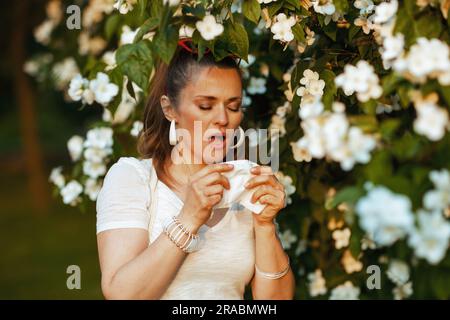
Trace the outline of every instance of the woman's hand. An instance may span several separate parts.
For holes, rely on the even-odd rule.
[[[254,203],[259,200],[260,204],[266,204],[266,206],[260,214],[253,214],[256,221],[261,224],[272,223],[279,211],[285,207],[285,190],[283,185],[278,180],[269,166],[256,166],[249,171],[256,176],[253,177],[246,183],[245,188],[250,189],[256,188],[251,198],[251,202]]]
[[[213,207],[221,201],[224,188],[229,190],[230,186],[228,179],[220,173],[222,172],[231,171],[235,167],[231,164],[212,164],[204,167],[189,178],[185,201],[180,217],[185,221],[196,229],[203,225],[210,217]]]

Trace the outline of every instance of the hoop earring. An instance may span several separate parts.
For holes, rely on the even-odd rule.
[[[172,119],[171,122],[169,132],[169,141],[170,145],[175,146],[177,143],[176,131],[175,124],[175,120]]]
[[[239,148],[237,147],[241,146],[245,139],[245,133],[241,126],[238,127],[239,134],[239,138],[237,143],[236,144],[236,145],[229,147],[232,149]],[[234,134],[233,137],[234,139]]]

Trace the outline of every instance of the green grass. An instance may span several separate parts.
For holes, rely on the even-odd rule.
[[[0,245],[1,249],[0,268],[0,299],[103,299],[100,287],[100,277],[95,230],[95,211],[93,207],[84,214],[78,210],[61,204],[54,198],[50,211],[40,216],[33,212],[27,195],[26,182],[23,177],[7,176],[1,175],[2,184],[0,188],[2,211],[0,215]],[[81,290],[69,290],[65,284],[69,276],[66,272],[68,265],[78,265],[81,270]]]

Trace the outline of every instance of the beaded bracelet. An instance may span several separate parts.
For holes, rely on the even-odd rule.
[[[189,253],[198,250],[199,238],[198,234],[194,234],[188,230],[186,228],[175,216],[171,216],[171,222],[164,226],[164,232],[176,246],[184,251]],[[180,244],[183,234],[187,236],[187,237],[183,244]],[[174,231],[178,231],[175,236],[173,235]],[[169,231],[170,227],[172,229]]]

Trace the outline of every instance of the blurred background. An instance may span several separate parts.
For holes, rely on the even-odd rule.
[[[67,140],[75,133],[81,133],[85,124],[102,113],[100,109],[91,108],[78,111],[79,105],[65,102],[61,94],[53,90],[40,90],[33,79],[23,71],[23,65],[27,58],[42,49],[33,40],[33,28],[44,19],[46,1],[37,0],[1,2],[0,6],[2,46],[0,64],[0,201],[1,205],[0,224],[0,240],[2,251],[0,262],[0,299],[102,299],[95,232],[95,209],[92,205],[82,214],[79,209],[64,205],[61,201],[54,201],[51,186],[48,182],[49,171],[57,165],[64,165],[70,162],[66,147]],[[66,271],[69,265],[78,265],[81,270],[81,290],[67,290],[66,282],[69,275]]]

